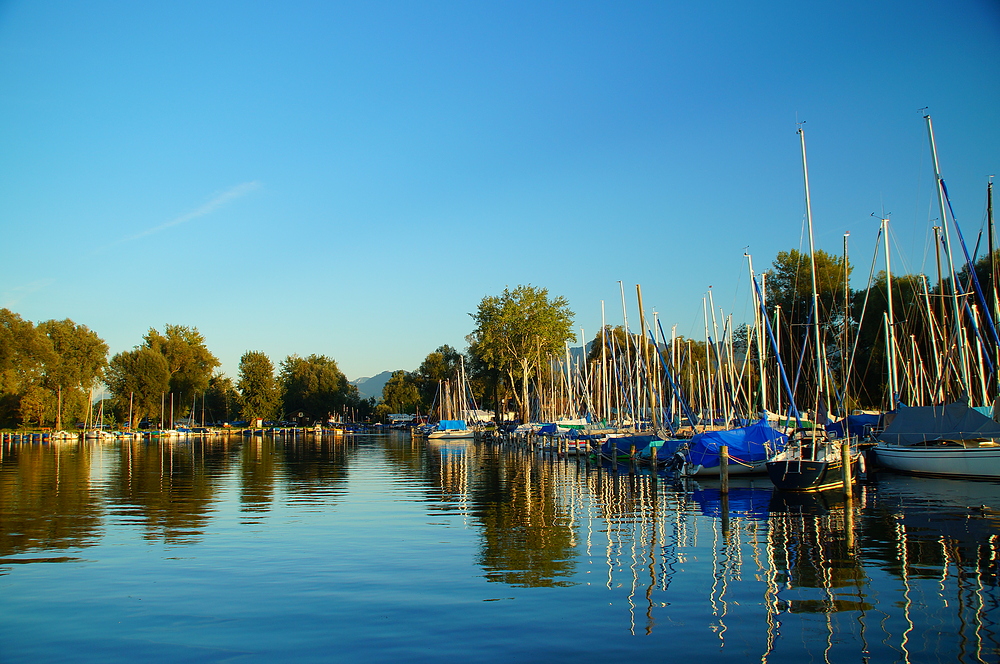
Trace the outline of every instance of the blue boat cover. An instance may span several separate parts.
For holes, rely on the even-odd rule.
[[[440,420],[438,424],[438,430],[444,431],[447,430],[463,430],[467,428],[465,420]]]
[[[655,446],[658,461],[669,461],[675,454],[684,441],[677,439],[667,439],[661,441]],[[637,453],[638,458],[648,460],[652,457],[652,449],[654,446],[651,444]]]
[[[548,424],[544,424],[540,429],[538,433],[542,435],[550,435],[558,433],[558,426],[554,423],[550,423]]]
[[[601,453],[607,456],[616,455],[628,455],[633,444],[637,452],[648,447],[655,438],[655,435],[640,435],[626,436],[608,439],[601,447]]]
[[[874,414],[863,414],[859,415],[851,415],[837,422],[826,425],[826,431],[835,433],[838,437],[853,436],[862,437],[866,436],[870,428],[878,426],[882,416]]]
[[[787,442],[787,436],[768,425],[763,419],[754,424],[746,427],[728,430],[706,432],[695,435],[690,441],[688,455],[690,462],[708,468],[717,467],[719,463],[719,449],[721,445],[727,445],[731,460],[747,464],[758,463],[765,460],[784,447]]]
[[[887,425],[879,437],[882,442],[899,445],[916,445],[929,442],[1000,438],[1000,424],[970,407],[967,401],[960,400],[951,404],[922,407],[900,407],[891,419],[887,416]]]

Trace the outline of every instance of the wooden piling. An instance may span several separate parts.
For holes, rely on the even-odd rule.
[[[841,440],[842,475],[843,487],[845,495],[849,497],[852,495],[852,484],[851,479],[852,477],[851,468],[850,445],[848,437]]]

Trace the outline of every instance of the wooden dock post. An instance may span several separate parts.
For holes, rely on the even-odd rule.
[[[728,445],[721,445],[719,449],[720,471],[720,475],[721,485],[720,490],[723,495],[727,495],[729,491],[729,456]]]
[[[841,442],[842,472],[843,489],[846,496],[850,497],[852,494],[852,475],[850,451],[850,444],[849,439],[845,437]]]

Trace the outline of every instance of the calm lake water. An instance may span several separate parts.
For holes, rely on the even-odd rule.
[[[838,495],[789,498],[774,492],[766,478],[734,486],[725,509],[716,482],[678,484],[667,478],[546,458],[490,443],[426,443],[397,434],[329,439],[240,438],[170,442],[3,444],[0,455],[0,662],[128,661],[588,662],[636,656],[640,661],[785,662],[997,662],[1000,658],[1000,484],[881,475],[860,488],[849,510]]]

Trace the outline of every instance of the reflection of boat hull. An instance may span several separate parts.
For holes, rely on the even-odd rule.
[[[843,487],[843,468],[840,460],[828,461],[814,461],[793,459],[772,460],[766,464],[768,474],[777,489],[785,491],[822,491],[830,489]],[[851,463],[852,482],[857,476],[858,463]]]
[[[771,513],[824,514],[828,513],[835,508],[842,509],[845,503],[844,491],[835,490],[809,492],[797,491],[774,491],[771,496],[771,500],[767,510]]]
[[[877,460],[880,465],[898,471],[926,475],[994,479],[1000,478],[1000,446],[972,447],[938,445],[918,446],[900,446],[881,443],[874,448]]]
[[[765,461],[749,463],[738,462],[731,460],[728,465],[728,476],[762,475],[768,472],[765,466]],[[688,464],[682,470],[682,474],[697,477],[721,477],[721,466],[717,465],[712,467],[694,466]]]

